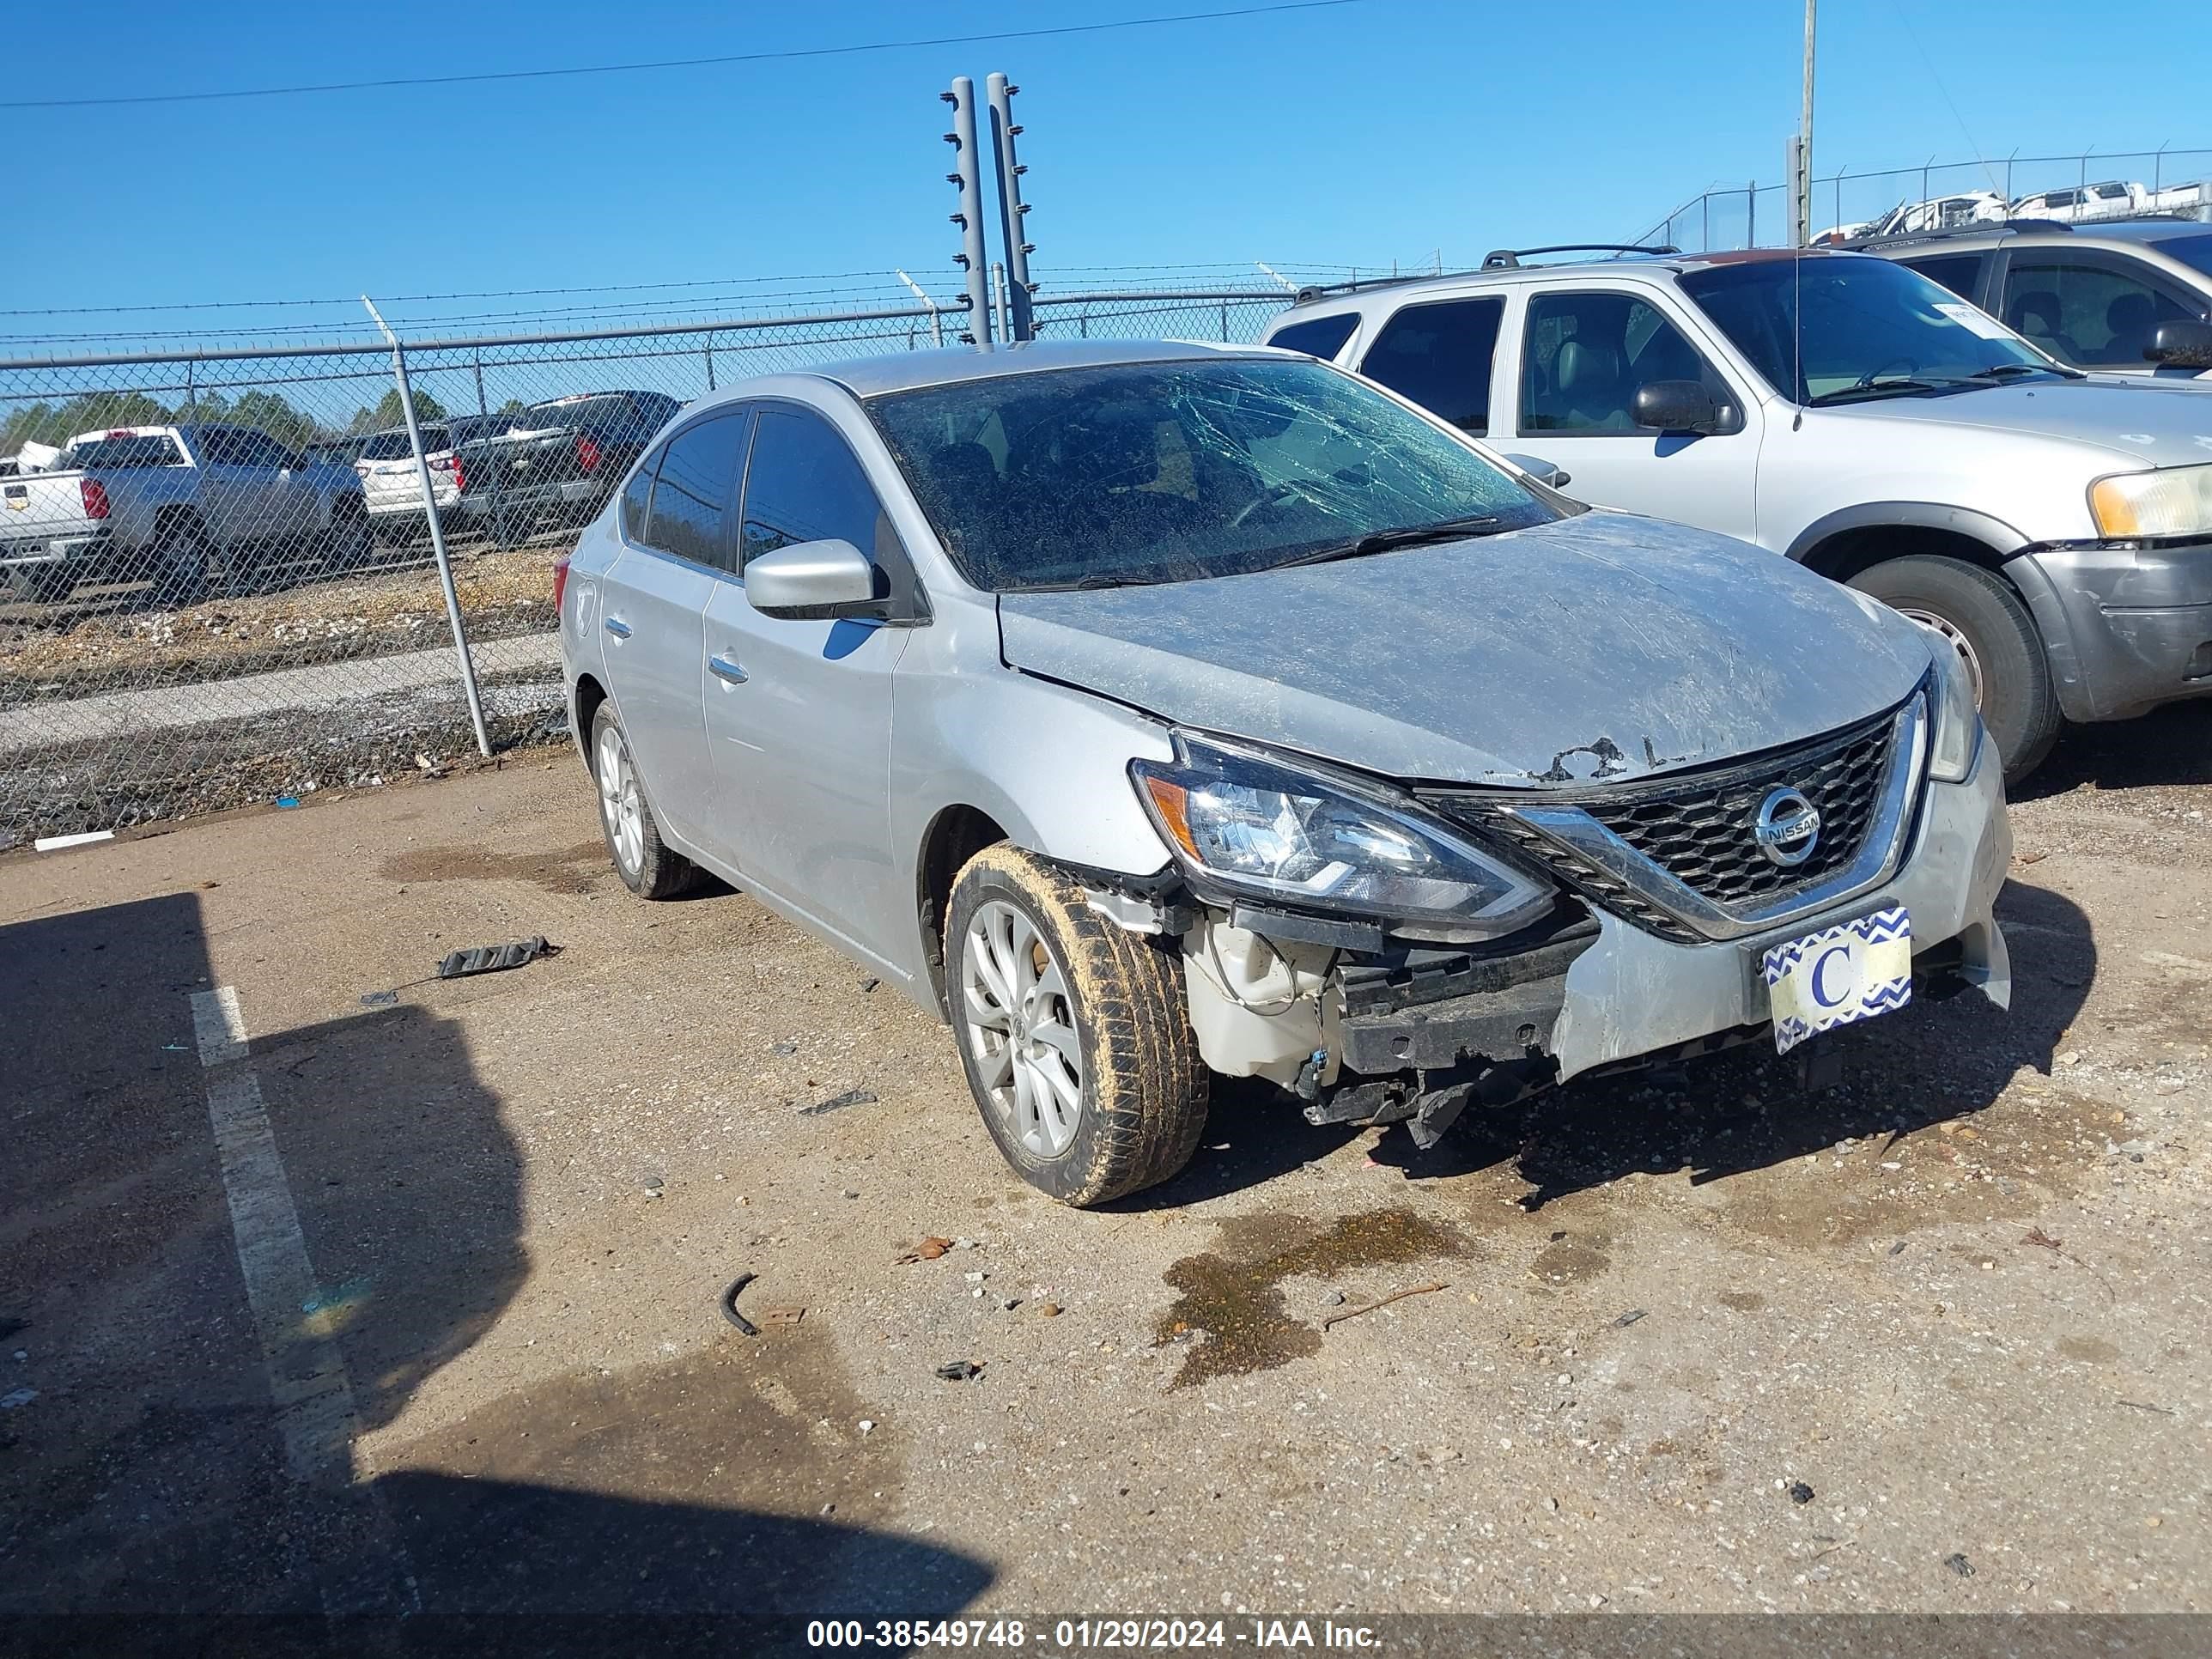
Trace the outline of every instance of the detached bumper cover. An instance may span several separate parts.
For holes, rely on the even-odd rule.
[[[1928,785],[1906,857],[1889,881],[1830,910],[1799,916],[1769,933],[1728,943],[1676,944],[1601,914],[1601,937],[1566,969],[1562,1006],[1548,1043],[1562,1079],[1606,1064],[1678,1048],[1723,1031],[1765,1023],[1770,1012],[1757,964],[1765,946],[1895,904],[1909,911],[1917,951],[1959,939],[1959,975],[2002,1008],[2010,1002],[2009,957],[1992,908],[2010,864],[2011,842],[1995,746],[1984,742],[1975,773],[1963,783]]]

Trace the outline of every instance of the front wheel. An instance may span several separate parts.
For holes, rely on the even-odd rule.
[[[363,509],[334,508],[331,523],[323,538],[319,562],[323,574],[333,574],[353,571],[369,562],[373,555],[374,539],[369,519]]]
[[[212,587],[210,556],[200,532],[192,526],[179,526],[166,532],[155,552],[154,603],[167,608],[194,605],[207,598]]]
[[[1979,567],[1943,556],[1912,555],[1876,563],[1851,578],[1849,585],[1888,605],[1936,635],[1943,646],[1955,653],[1964,665],[2010,786],[2027,777],[2045,758],[2064,724],[2054,681],[2039,629],[2025,605],[2004,578]]]
[[[1091,908],[1078,884],[1035,856],[1002,843],[980,852],[958,875],[947,910],[947,989],[964,1070],[986,1126],[1007,1163],[1030,1184],[1071,1206],[1094,1206],[1166,1180],[1180,1171],[1194,1154],[1206,1124],[1210,1081],[1188,1018],[1183,965],[1178,956],[1109,921]]]
[[[593,775],[598,787],[603,831],[618,874],[631,891],[649,901],[678,897],[698,885],[700,872],[691,862],[663,845],[626,738],[611,702],[601,702],[592,721],[591,747]]]

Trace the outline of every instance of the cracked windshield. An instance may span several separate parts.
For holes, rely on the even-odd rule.
[[[868,404],[939,533],[971,583],[997,592],[1147,584],[1249,573],[1298,562],[1382,551],[1431,530],[1476,536],[1550,520],[1559,511],[1435,425],[1334,370],[1313,363],[1248,360],[1186,364],[1145,364],[1008,375],[875,398]]]

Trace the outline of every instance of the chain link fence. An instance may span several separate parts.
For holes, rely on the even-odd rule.
[[[2149,214],[2212,220],[2212,149],[2164,149],[2149,152],[1994,158],[1857,172],[1844,168],[1814,181],[1812,234],[1908,234],[2021,216],[2081,223]],[[1642,245],[1664,243],[1692,252],[1789,245],[1790,210],[1786,185],[1753,183],[1701,191],[1632,240]]]
[[[410,440],[391,348],[363,343],[14,358],[0,367],[0,848],[334,790],[380,787],[398,775],[446,769],[478,750],[455,633],[473,669],[486,738],[495,750],[556,739],[566,732],[550,570],[659,426],[683,404],[766,371],[957,343],[966,325],[960,305],[927,299],[862,311],[411,342],[401,348],[422,448]],[[1249,342],[1291,297],[1283,288],[1202,288],[1040,295],[1035,310],[1041,338],[1171,337]],[[431,533],[434,512],[452,579],[450,614]]]

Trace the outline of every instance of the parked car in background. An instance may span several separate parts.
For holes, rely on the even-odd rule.
[[[1886,602],[1941,634],[1960,656],[2014,780],[2039,763],[2066,720],[2122,719],[2170,701],[2212,695],[2212,398],[2084,374],[2059,364],[1954,293],[1899,264],[1850,252],[1760,251],[1523,267],[1502,252],[1504,269],[1316,296],[1271,325],[1266,339],[1330,357],[1413,399],[1593,502],[1697,525],[1756,543]]]
[[[403,425],[367,435],[362,441],[354,467],[361,479],[371,525],[380,540],[408,539],[427,532],[427,520],[412,441]],[[428,421],[419,425],[437,509],[442,520],[461,500],[464,479],[453,449],[453,440],[446,423]]]
[[[2061,362],[2100,372],[2212,380],[2212,337],[2180,325],[2212,323],[2212,226],[2189,220],[2154,219],[2073,227],[2024,223],[1923,237],[1870,240],[1856,246],[1918,272],[1972,302]]]
[[[61,453],[59,447],[33,441],[25,441],[15,455],[0,459],[0,477],[12,477],[47,470]]]
[[[2066,223],[2106,218],[2126,218],[2148,210],[2151,193],[2142,184],[2112,180],[2046,191],[2017,198],[2010,205],[2010,216]]]
[[[2010,208],[2005,198],[1990,191],[1972,191],[1931,198],[1925,201],[1901,204],[1863,228],[1862,234],[1867,236],[1890,236],[1958,228],[1976,223],[2002,223],[2009,216]]]
[[[351,568],[366,557],[369,544],[368,520],[359,480],[349,467],[315,464],[254,427],[203,425],[127,427],[81,434],[70,440],[51,469],[0,483],[0,567],[22,596],[40,602],[61,599],[82,582],[151,582],[157,598],[175,604],[198,599],[219,583],[235,582],[266,562],[304,556],[326,572]]]
[[[1313,1122],[1407,1123],[1425,1147],[1471,1103],[1493,1106],[1590,1069],[1768,1038],[1781,1047],[1924,993],[2009,995],[2004,939],[1990,908],[2010,857],[2000,782],[1960,658],[1886,609],[1721,536],[1583,507],[1530,482],[1413,404],[1291,353],[1183,344],[1073,343],[900,356],[756,380],[700,404],[644,457],[561,568],[556,597],[573,720],[616,868],[641,896],[669,898],[711,870],[820,933],[951,1024],[983,1122],[1019,1176],[1060,1200],[1092,1205],[1172,1176],[1199,1144],[1212,1072],[1269,1079]]]
[[[553,399],[496,419],[495,429],[459,444],[452,453],[462,480],[459,508],[476,525],[510,544],[523,540],[545,523],[580,523],[597,514],[647,442],[683,406],[673,398],[651,392],[620,391],[577,394]]]
[[[337,466],[352,468],[356,462],[365,439],[358,434],[313,441],[302,447],[301,455],[309,466]]]

